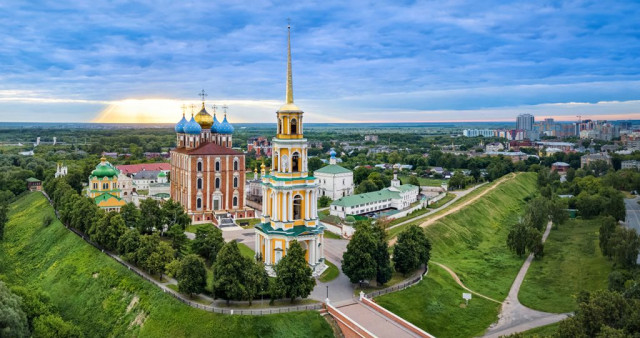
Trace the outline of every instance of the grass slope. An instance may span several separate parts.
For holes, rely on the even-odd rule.
[[[12,285],[34,285],[48,293],[64,318],[77,324],[88,337],[123,336],[160,337],[237,336],[255,337],[260,336],[332,336],[332,330],[325,320],[316,312],[304,312],[256,317],[219,315],[192,308],[167,295],[151,284],[132,273],[67,230],[57,221],[45,229],[41,223],[43,215],[54,212],[40,193],[31,193],[12,204],[4,241],[0,243],[0,277]]]
[[[600,225],[600,219],[593,220],[570,220],[565,224],[551,231],[544,248],[545,256],[540,260],[534,260],[525,278],[519,294],[519,299],[523,305],[541,311],[561,313],[576,310],[575,295],[582,290],[591,291],[607,288],[608,275],[611,271],[611,263],[602,254],[599,247],[598,232]]]
[[[532,173],[521,173],[503,183],[478,200],[455,213],[442,218],[426,228],[427,237],[432,241],[432,259],[448,266],[458,275],[463,283],[473,290],[499,300],[506,298],[510,287],[522,264],[524,259],[516,256],[507,249],[506,240],[510,225],[515,222],[522,212],[526,198],[536,191],[536,176]]]
[[[420,327],[437,337],[469,337],[481,335],[498,314],[500,305],[476,296],[470,301],[468,306],[464,308],[464,301],[461,296],[464,290],[456,284],[452,277],[445,270],[432,263],[429,272],[422,282],[401,292],[389,294],[376,298],[376,302]]]

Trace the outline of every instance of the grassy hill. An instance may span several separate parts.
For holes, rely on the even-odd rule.
[[[192,308],[165,294],[159,289],[135,275],[70,232],[58,220],[46,228],[41,225],[43,216],[54,212],[46,200],[40,193],[30,193],[12,204],[4,241],[0,242],[0,278],[10,285],[36,286],[48,293],[53,304],[57,306],[64,319],[74,322],[89,337],[125,336],[158,337],[238,336],[249,337],[265,336],[330,337],[333,333],[328,323],[317,312],[304,312],[265,316],[234,316],[220,315]]]
[[[575,296],[581,291],[594,291],[600,289],[607,289],[608,283],[608,276],[612,269],[612,263],[603,256],[599,246],[599,236],[598,232],[602,221],[598,218],[591,220],[574,219],[552,230],[545,244],[543,259],[533,261],[521,287],[519,294],[519,299],[523,305],[538,310],[558,313],[575,311],[577,307]]]
[[[498,300],[506,298],[510,287],[524,260],[514,255],[506,246],[506,238],[510,227],[522,213],[527,198],[536,192],[536,175],[532,173],[519,173],[512,179],[506,181],[477,201],[455,213],[442,218],[426,228],[426,233],[432,243],[431,259],[449,267],[457,273],[463,283],[473,290]],[[471,309],[460,309],[462,291],[458,290],[459,302],[443,302],[432,292],[427,292],[431,288],[441,288],[442,283],[456,283],[450,278],[427,278],[416,287],[383,296],[376,299],[383,306],[426,330],[440,336],[463,336],[455,328],[464,326],[469,335],[481,334],[496,318],[498,308],[493,306],[482,306],[474,316],[475,320],[469,322],[467,313]],[[448,324],[445,328],[435,326],[427,320],[414,319],[413,310],[400,305],[399,299],[414,298],[413,308],[432,308],[431,316],[439,316],[448,320]],[[454,328],[448,331],[447,327]]]

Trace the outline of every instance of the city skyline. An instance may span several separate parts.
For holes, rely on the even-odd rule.
[[[197,92],[204,88],[209,94],[206,106],[227,104],[232,122],[269,122],[282,100],[287,16],[292,20],[293,81],[298,89],[296,101],[305,107],[307,122],[404,122],[509,121],[524,113],[536,115],[536,121],[547,117],[574,122],[577,115],[594,119],[640,119],[640,67],[637,62],[639,42],[634,36],[640,4],[625,1],[603,4],[576,3],[552,5],[523,3],[470,5],[464,2],[445,3],[383,4],[374,7],[363,2],[327,3],[322,6],[265,2],[251,6],[199,3],[157,6],[141,3],[135,5],[101,4],[89,6],[73,2],[24,6],[18,4],[0,5],[0,11],[7,20],[0,22],[3,38],[0,95],[0,120],[19,122],[151,122],[174,123],[180,118],[180,104],[199,103]]]

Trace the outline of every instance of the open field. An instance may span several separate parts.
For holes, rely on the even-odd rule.
[[[481,335],[485,330],[495,319],[498,313],[500,305],[479,297],[474,297],[466,307],[461,296],[464,291],[446,271],[434,264],[430,264],[430,269],[426,277],[418,284],[400,292],[393,293],[378,297],[374,300],[379,304],[437,337],[469,337]]]
[[[65,228],[57,220],[47,228],[42,227],[42,216],[54,213],[41,193],[30,193],[10,206],[10,220],[7,225],[4,241],[0,242],[0,277],[10,285],[36,286],[49,294],[51,301],[60,311],[62,317],[75,323],[87,337],[137,336],[144,337],[240,336],[245,337],[270,336],[314,336],[331,337],[333,333],[328,323],[317,312],[304,312],[256,317],[219,315],[189,307],[163,292],[88,244]]]
[[[602,254],[599,247],[598,232],[600,225],[600,219],[584,220],[568,220],[568,222],[551,231],[544,248],[544,257],[540,260],[534,260],[525,278],[519,293],[519,299],[522,304],[533,309],[548,312],[562,313],[576,310],[575,295],[583,290],[590,291],[607,288],[608,278],[612,265]]]
[[[448,181],[449,180],[439,179],[428,178],[422,177],[418,177],[421,186],[435,186],[439,187],[443,183],[447,183]],[[402,184],[408,184],[409,178],[409,176],[405,175],[399,175],[399,179],[400,179]]]

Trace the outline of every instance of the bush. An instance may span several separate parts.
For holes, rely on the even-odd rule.
[[[49,214],[48,214],[44,216],[42,220],[42,224],[45,228],[53,223],[53,217]]]

